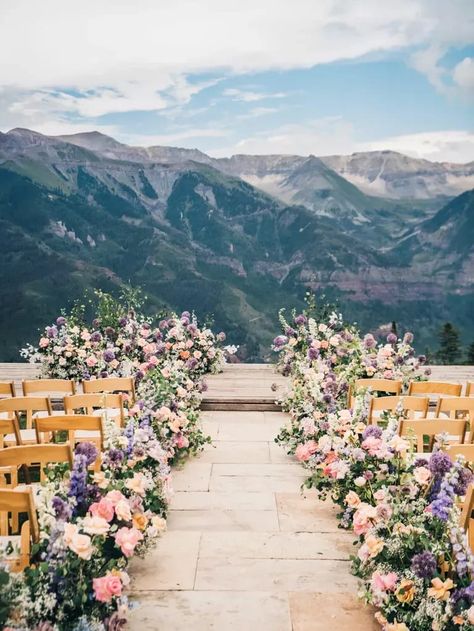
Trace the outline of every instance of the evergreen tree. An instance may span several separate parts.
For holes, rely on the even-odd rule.
[[[445,365],[456,364],[460,359],[461,355],[461,351],[458,331],[450,322],[446,322],[442,327],[439,333],[439,338],[440,346],[437,354],[437,358],[440,363]]]
[[[466,363],[469,365],[474,365],[474,342],[473,342],[468,346],[467,351]]]
[[[398,338],[397,323],[394,321],[392,321],[391,324],[391,333],[395,334]]]

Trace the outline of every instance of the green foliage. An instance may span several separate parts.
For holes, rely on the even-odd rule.
[[[446,322],[442,327],[439,333],[439,338],[440,346],[437,355],[438,361],[442,364],[450,365],[455,364],[460,361],[461,355],[461,351],[459,333],[455,327],[450,322]]]

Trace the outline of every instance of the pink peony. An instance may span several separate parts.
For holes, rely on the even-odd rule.
[[[313,439],[304,443],[298,445],[295,451],[296,458],[300,461],[306,461],[317,451],[318,447],[317,443]]]
[[[127,557],[132,556],[135,548],[139,542],[144,538],[142,534],[137,528],[132,528],[122,527],[117,531],[115,540],[117,545],[121,548],[122,554]]]
[[[394,591],[398,580],[398,575],[394,572],[390,572],[386,574],[382,574],[376,570],[372,575],[372,585],[376,591],[384,592],[389,591]]]
[[[189,445],[189,441],[187,437],[183,435],[179,435],[176,440],[176,447],[180,449],[187,448]]]
[[[105,498],[111,502],[114,507],[122,500],[126,499],[124,495],[118,490],[114,490],[109,492],[108,492]]]
[[[101,602],[108,602],[115,596],[120,596],[122,592],[122,582],[118,576],[111,574],[104,575],[106,576],[93,579],[93,583],[94,595],[96,599]]]
[[[113,519],[114,515],[114,505],[112,501],[105,497],[98,502],[93,503],[90,507],[89,510],[92,515],[101,517],[109,522]]]
[[[376,519],[376,508],[369,505],[365,503],[361,503],[355,513],[353,517],[353,526],[355,534],[359,535],[367,533],[370,528],[372,524],[372,520]]]
[[[86,360],[86,365],[89,367],[94,367],[97,363],[98,360],[97,359],[95,356],[91,355]]]
[[[382,445],[382,439],[370,436],[364,440],[361,445],[363,449],[368,450],[369,455],[373,456],[377,455],[377,454],[380,449]]]

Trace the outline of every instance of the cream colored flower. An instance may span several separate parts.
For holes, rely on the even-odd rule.
[[[128,501],[122,498],[115,506],[115,512],[119,520],[126,521],[130,521],[132,517],[130,507]]]
[[[448,578],[444,582],[438,577],[431,580],[432,587],[428,589],[428,596],[431,596],[436,599],[445,601],[449,599],[450,594],[450,590],[455,587],[455,585],[452,580]]]
[[[87,534],[92,535],[106,535],[110,528],[110,526],[106,519],[102,517],[98,516],[86,516],[83,521],[82,528]]]
[[[90,536],[83,534],[76,533],[72,536],[71,541],[68,547],[74,552],[81,558],[88,561],[91,557],[93,552],[93,548]]]

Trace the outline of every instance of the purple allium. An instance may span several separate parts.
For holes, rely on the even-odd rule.
[[[320,354],[318,349],[311,347],[310,347],[307,354],[308,360],[312,361],[316,359],[319,355]]]
[[[158,325],[161,330],[168,328],[169,324],[169,321],[167,320],[161,320]]]
[[[370,334],[366,334],[363,340],[364,347],[368,349],[373,348],[376,346],[376,341],[373,335],[369,333]]]
[[[285,335],[289,337],[292,336],[296,336],[296,332],[293,328],[288,326],[288,327],[285,328]]]
[[[122,328],[126,326],[128,322],[128,318],[124,317],[121,317],[118,322],[119,326],[122,327]]]
[[[197,326],[193,323],[192,323],[187,326],[187,330],[191,335],[195,335],[197,332]]]
[[[86,459],[88,467],[95,462],[98,455],[98,451],[96,447],[93,443],[87,442],[81,442],[76,445],[75,450],[75,455],[83,455]]]
[[[187,317],[181,317],[180,321],[183,326],[188,326],[190,322],[189,318]]]
[[[288,342],[288,338],[286,336],[280,335],[281,336],[277,336],[273,341],[273,345],[277,348],[280,348],[284,346]]]
[[[323,401],[328,404],[332,402],[332,396],[329,394],[324,394],[323,397]]]
[[[137,383],[138,382],[142,380],[144,378],[145,374],[142,370],[138,370],[135,375],[135,379]]]
[[[397,336],[393,333],[389,333],[386,339],[387,343],[391,344],[395,344],[398,340]]]
[[[377,438],[377,439],[381,438],[382,434],[383,433],[381,428],[376,425],[368,425],[363,432],[362,437],[364,440],[370,437]]]
[[[66,318],[62,316],[61,316],[56,319],[56,325],[59,327],[64,326],[66,323]]]
[[[98,331],[94,331],[91,335],[91,339],[90,337],[91,342],[96,343],[100,342],[102,340],[102,336],[100,332]]]
[[[429,460],[424,458],[417,458],[414,463],[414,467],[428,467],[429,465]]]
[[[103,354],[103,358],[105,362],[109,363],[113,361],[115,358],[115,353],[110,349],[106,349]]]
[[[186,365],[187,369],[190,370],[190,371],[195,369],[198,364],[198,360],[196,358],[192,357],[191,358],[187,360]]]
[[[432,454],[429,461],[429,469],[433,475],[441,476],[448,472],[451,468],[453,464],[449,455],[441,451],[439,451]]]
[[[55,512],[56,518],[59,520],[67,521],[66,520],[70,519],[72,510],[70,506],[63,499],[58,496],[54,496],[52,499],[52,506]]]
[[[226,334],[223,332],[219,332],[216,337],[217,341],[220,342],[224,342],[226,339]]]
[[[182,318],[186,318],[190,319],[191,315],[189,311],[183,311],[181,315]]]
[[[430,579],[436,574],[437,564],[435,556],[429,551],[425,551],[420,553],[413,556],[411,564],[411,569],[415,575],[419,578],[424,579]]]
[[[95,328],[99,328],[101,324],[101,322],[99,318],[95,318],[92,322],[92,326]]]
[[[462,467],[458,473],[458,477],[457,482],[454,487],[454,493],[458,496],[464,496],[466,493],[468,487],[471,483],[473,481],[474,475],[471,470],[466,467]]]
[[[298,314],[294,319],[294,323],[298,326],[303,325],[307,323],[307,319],[305,315],[301,314]]]
[[[107,454],[107,458],[111,465],[119,465],[123,462],[124,458],[125,458],[124,453],[121,449],[113,448],[108,450]]]
[[[58,333],[58,330],[56,326],[55,325],[46,327],[46,337],[50,338],[56,338]]]

